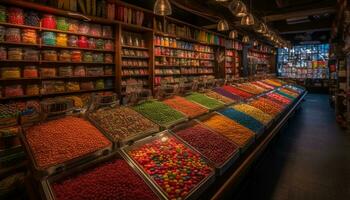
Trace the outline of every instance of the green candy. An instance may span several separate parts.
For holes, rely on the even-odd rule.
[[[195,92],[185,97],[188,100],[195,102],[204,106],[210,109],[216,109],[224,106],[225,105],[221,102],[214,99],[210,98],[205,95],[198,93]]]

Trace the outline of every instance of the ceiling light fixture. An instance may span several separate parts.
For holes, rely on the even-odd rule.
[[[247,10],[246,6],[242,1],[238,0],[239,1],[232,1],[229,5],[228,7],[231,12],[237,17],[243,17],[247,15]]]
[[[242,40],[243,43],[249,43],[250,39],[249,40],[249,36],[245,35]]]
[[[168,0],[156,0],[156,1],[154,5],[154,14],[158,15],[163,16],[171,15],[172,14],[172,10],[171,5]]]
[[[234,39],[238,37],[238,32],[236,30],[232,30],[231,32],[230,30],[229,37],[230,39]]]
[[[250,13],[245,16],[241,19],[241,25],[250,26],[255,24],[254,16],[251,14],[252,10],[252,7],[251,0],[250,1]]]
[[[217,29],[219,31],[227,31],[229,28],[229,26],[226,20],[222,19],[218,22]]]

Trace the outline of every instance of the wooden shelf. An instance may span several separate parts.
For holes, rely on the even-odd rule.
[[[128,77],[147,77],[151,75],[148,74],[144,75],[138,74],[139,75],[131,74],[129,75],[122,75],[123,78]]]
[[[66,79],[87,79],[104,78],[111,78],[115,76],[111,75],[103,75],[101,76],[75,76],[59,77],[60,76],[54,77],[45,77],[27,78],[18,78],[4,79],[0,79],[0,81],[23,81],[34,80],[32,81],[49,80]]]
[[[0,22],[0,25],[9,27],[20,28],[31,29],[40,30],[40,27],[34,26],[25,25],[13,24],[4,22]]]
[[[215,61],[215,59],[211,59],[199,58],[187,58],[183,57],[173,56],[159,55],[155,55],[155,57],[159,57],[174,58],[185,59],[194,60],[198,60],[211,61]]]
[[[36,47],[40,47],[40,45],[38,44],[22,43],[21,41],[21,43],[13,42],[0,42],[0,44],[5,45],[21,46]]]
[[[130,68],[131,69],[147,69],[150,67],[148,66],[122,66],[122,68],[126,69]]]
[[[187,49],[185,48],[173,47],[158,45],[153,45],[156,47],[160,47],[172,49],[179,50],[189,51],[202,53],[211,54],[215,54],[214,52],[210,52],[202,51]]]
[[[71,47],[56,46],[46,45],[41,45],[42,48],[51,48],[49,49],[54,48],[62,49],[77,50],[89,51],[102,52],[108,52],[113,53],[114,51],[115,50],[110,50],[94,49],[87,48]]]
[[[169,68],[176,67],[191,68],[215,68],[212,66],[195,66],[181,65],[155,65],[155,67],[160,67]]]
[[[155,34],[158,35],[166,37],[176,38],[175,39],[186,41],[189,42],[196,43],[209,46],[224,47],[224,46],[216,44],[209,44],[205,42],[204,42],[194,39],[181,36],[179,36],[171,34],[164,33],[159,31],[155,31]]]
[[[108,65],[114,65],[114,63],[110,63],[98,62],[75,62],[59,61],[49,61],[41,60],[40,63],[48,63],[63,64],[93,64]]]
[[[127,56],[123,55],[120,57],[124,58],[128,58],[141,59],[148,59],[151,57],[137,56]]]
[[[52,29],[40,27],[39,29],[42,31],[46,31],[59,33],[63,33],[71,35],[84,36],[91,38],[103,39],[108,40],[114,40],[114,38],[110,37],[96,36],[89,34],[87,34],[76,32],[65,31],[56,29]]]
[[[128,45],[123,45],[120,47],[124,48],[135,49],[144,50],[148,50],[148,48],[146,47],[130,46]]]

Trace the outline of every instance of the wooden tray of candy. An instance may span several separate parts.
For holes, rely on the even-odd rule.
[[[123,139],[115,139],[109,131],[102,128],[100,124],[91,116],[91,113],[88,113],[86,116],[87,119],[98,129],[111,141],[114,143],[115,147],[121,147],[128,144],[136,141],[137,140],[141,139],[150,135],[156,133],[160,131],[160,127],[155,123],[151,120],[150,121],[158,128],[150,128],[145,130],[141,130],[133,136],[127,137]],[[129,107],[132,111],[137,112],[130,107]],[[149,119],[145,117],[142,114],[142,118],[143,117],[149,120]],[[110,108],[113,109],[118,109],[116,108]]]
[[[212,130],[208,127],[201,123],[196,120],[191,120],[191,121],[179,125],[172,128],[170,131],[175,137],[184,143],[188,146],[194,149],[197,149],[191,145],[179,136],[176,133],[179,131],[192,127],[196,125],[200,125],[204,128],[207,129],[215,134],[221,135]],[[215,166],[217,173],[220,175],[224,174],[235,162],[238,159],[239,155],[239,148],[237,145],[237,149],[231,153],[227,160],[219,166],[215,165],[215,163],[210,161],[210,159],[205,156],[206,155],[200,154],[204,157],[209,161],[211,162],[213,166]],[[227,140],[236,145],[235,143],[230,140],[231,139],[226,138]]]
[[[203,121],[210,119],[211,117],[215,115],[219,115],[224,117],[232,121],[235,121],[225,116],[220,113],[215,111],[215,112],[210,113],[207,115],[201,117],[197,119],[198,122],[202,124],[209,129],[215,132],[216,132],[216,131],[209,127],[204,124]],[[245,152],[255,141],[256,137],[256,134],[254,133],[253,137],[252,137],[248,140],[244,146],[245,147],[240,147],[240,152],[241,154]],[[220,134],[219,132],[218,134]]]
[[[119,151],[117,151],[107,156],[98,158],[92,161],[75,167],[65,171],[59,174],[52,175],[45,177],[40,180],[40,189],[42,193],[43,199],[50,200],[55,200],[56,198],[54,192],[52,188],[52,184],[65,178],[73,176],[82,172],[88,170],[106,162],[111,161],[115,159],[121,159],[125,160],[132,169],[139,175],[141,179],[143,179],[143,175],[137,170],[136,169],[135,165],[129,161],[125,158],[123,156]],[[154,193],[156,195],[161,199],[161,196],[159,196],[156,190],[150,182],[146,181],[144,181]]]
[[[225,103],[221,101],[211,97],[205,95],[205,93],[200,92],[196,92],[202,95],[204,95],[204,96],[219,102],[223,104],[223,105],[213,108],[209,108],[206,106],[199,103],[195,101],[189,100],[187,101],[190,101],[203,107],[209,110],[210,112],[213,111],[219,110],[225,107],[226,107]]]
[[[103,148],[97,150],[93,152],[86,154],[80,156],[72,159],[65,162],[53,165],[45,168],[39,167],[34,157],[33,151],[32,150],[28,142],[27,141],[26,134],[26,130],[30,127],[24,126],[23,125],[19,133],[22,145],[24,148],[26,152],[27,156],[30,161],[33,172],[34,177],[39,178],[39,179],[45,176],[47,176],[65,171],[76,166],[78,166],[84,163],[90,162],[92,160],[96,159],[96,158],[105,156],[111,153],[113,149],[113,143]],[[50,120],[45,120],[47,121],[42,122],[40,123],[44,123]]]
[[[130,146],[125,146],[121,149],[122,153],[122,155],[130,161],[144,177],[147,180],[156,188],[158,193],[161,197],[165,199],[169,199],[166,195],[166,193],[152,178],[143,168],[143,167],[138,164],[128,153],[129,152],[144,144],[166,137],[173,137],[185,145],[185,147],[190,149],[192,151],[197,153],[201,155],[198,151],[189,146],[185,143],[184,143],[176,137],[171,134],[168,130],[166,130],[151,136],[143,139],[136,142]],[[204,157],[203,158],[209,166],[213,168],[213,171],[206,177],[197,184],[197,186],[192,189],[185,199],[186,200],[193,200],[198,198],[210,185],[214,183],[215,179],[215,167],[213,167],[211,162],[209,161]]]

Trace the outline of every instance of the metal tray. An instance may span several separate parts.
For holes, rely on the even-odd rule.
[[[226,172],[235,162],[238,159],[239,155],[239,150],[240,148],[231,140],[225,137],[225,138],[237,147],[236,151],[232,152],[228,158],[225,162],[218,166],[212,161],[204,155],[202,153],[201,155],[211,162],[213,166],[215,166],[217,172],[220,176]],[[173,127],[170,131],[175,137],[184,143],[188,146],[194,149],[197,149],[191,145],[186,141],[179,136],[177,134],[178,131],[186,129],[194,126],[198,124],[199,125],[200,125],[204,128],[210,130],[213,134],[217,134],[224,137],[224,136],[212,130],[208,127],[201,123],[200,124],[197,120],[193,120],[186,123]]]
[[[130,146],[126,146],[121,149],[123,154],[137,169],[143,176],[143,177],[151,183],[157,191],[160,196],[164,199],[168,199],[165,192],[163,190],[147,173],[143,170],[142,166],[138,165],[136,161],[130,156],[129,157],[128,152],[135,148],[139,146],[155,140],[161,137],[165,136],[177,138],[172,135],[166,130],[164,131],[159,133],[153,136],[148,137],[143,139],[136,142],[132,145]],[[215,181],[215,172],[214,167],[210,165],[212,163],[207,161],[205,157],[203,157],[207,162],[208,165],[213,168],[213,171],[205,178],[195,187],[190,192],[185,199],[185,200],[196,199]],[[192,148],[185,143],[184,144],[185,146],[195,152],[201,155],[198,151]]]
[[[91,116],[91,112],[86,115],[87,120],[91,123],[102,133],[111,141],[114,143],[115,147],[121,147],[130,143],[135,142],[135,141],[148,136],[152,134],[156,133],[160,131],[160,127],[157,124],[150,120],[151,122],[155,124],[158,128],[150,128],[147,130],[141,130],[133,136],[129,137],[126,138],[121,140],[117,140],[110,134],[108,130],[106,130],[100,126],[100,124]],[[132,111],[136,112],[136,111],[129,107]],[[140,115],[145,118],[143,115],[137,112]],[[148,118],[145,119],[149,120]],[[116,108],[111,108],[114,109]]]
[[[31,169],[32,167],[34,177],[39,178],[50,175],[59,173],[67,170],[76,166],[78,166],[84,163],[90,162],[92,160],[96,159],[96,158],[105,156],[111,153],[113,149],[113,143],[103,148],[87,154],[74,158],[63,163],[58,164],[45,168],[41,168],[38,166],[33,154],[32,150],[27,140],[25,133],[26,127],[22,127],[19,133],[22,145],[25,149],[27,156],[31,163]]]
[[[129,161],[122,156],[120,152],[114,152],[114,153],[102,158],[99,158],[92,161],[76,167],[59,174],[46,177],[40,180],[41,184],[41,188],[43,195],[43,199],[50,200],[56,200],[55,195],[51,187],[52,183],[56,182],[65,178],[82,172],[83,171],[88,170],[97,166],[102,163],[110,161],[114,159],[124,159],[129,165],[140,177],[159,198],[161,198],[162,197],[157,194],[157,192],[153,187],[153,185],[143,178],[142,174],[140,174],[134,165]]]
[[[233,120],[225,116],[220,113],[216,112],[213,112],[209,114],[201,117],[197,119],[198,122],[202,124],[209,129],[215,132],[217,132],[210,127],[204,124],[203,121],[207,120],[213,116],[215,115],[219,115],[224,117],[232,121],[234,121]],[[256,136],[257,134],[253,132],[254,133],[253,137],[250,138],[243,147],[239,147],[240,151],[241,154],[245,152],[255,141],[256,140]],[[232,141],[231,139],[224,135],[223,136],[228,138],[228,139]],[[238,147],[239,145],[237,144],[233,141]],[[217,133],[221,135],[223,134]]]

